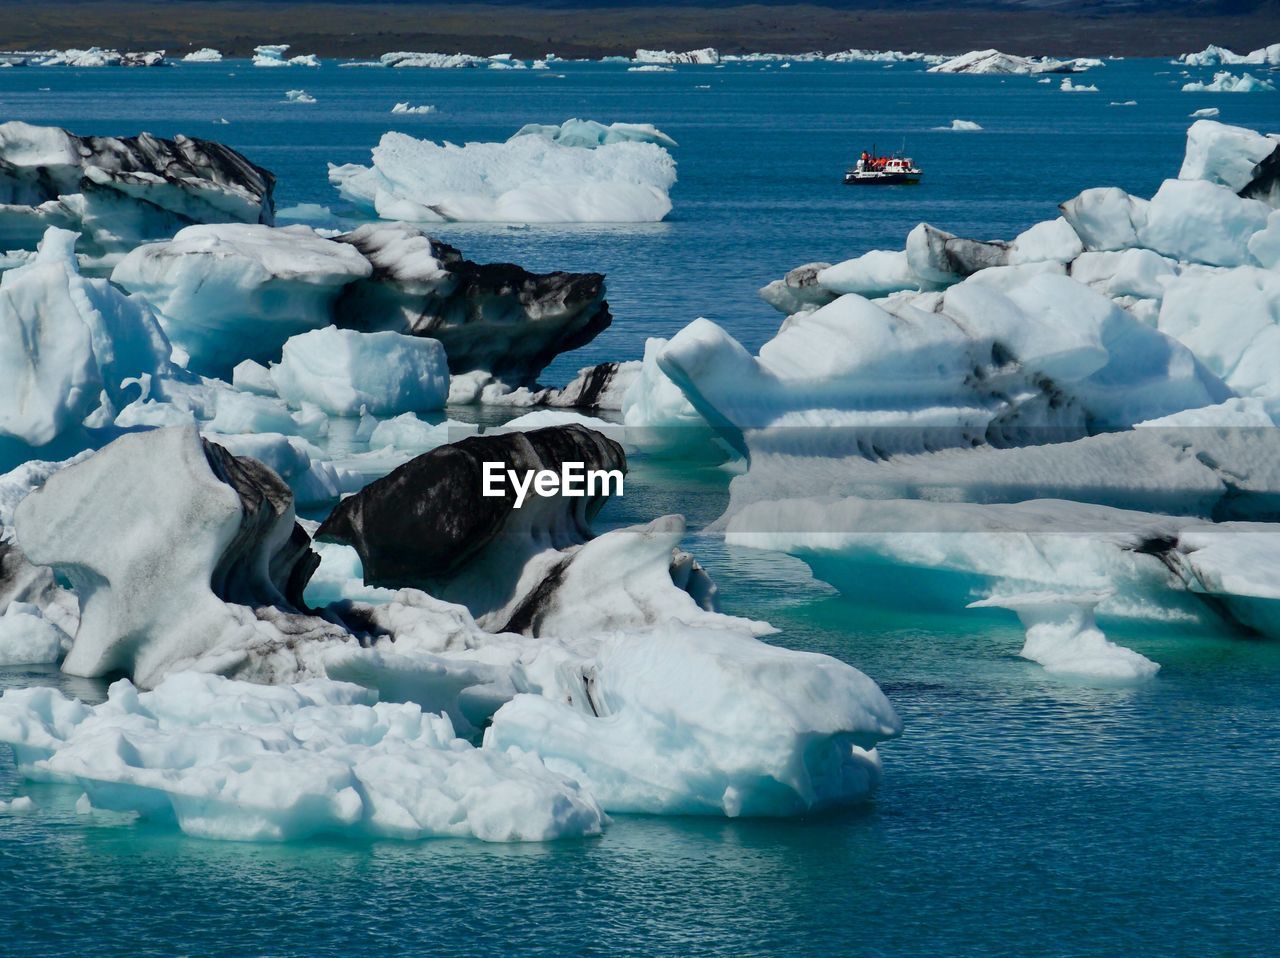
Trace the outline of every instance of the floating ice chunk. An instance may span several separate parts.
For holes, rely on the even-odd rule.
[[[1199,120],[1188,129],[1186,153],[1178,178],[1185,180],[1203,180],[1223,186],[1240,195],[1270,201],[1273,206],[1280,195],[1274,166],[1280,153],[1280,135],[1265,136],[1248,129],[1224,124],[1210,120]]]
[[[635,53],[634,62],[648,64],[718,64],[722,58],[716,49],[708,47],[684,52],[677,52],[658,50],[637,49]]]
[[[1101,61],[1084,59],[1062,60],[1028,58],[1006,54],[994,49],[988,49],[964,54],[931,66],[928,72],[939,73],[969,74],[1028,75],[1044,73],[1069,73],[1101,65]]]
[[[50,566],[72,582],[83,613],[63,670],[88,677],[124,671],[141,685],[153,685],[170,672],[191,668],[268,680],[287,680],[317,669],[325,642],[346,640],[346,630],[297,611],[305,581],[307,538],[294,524],[292,495],[279,477],[253,460],[239,460],[218,446],[202,443],[193,426],[128,434],[82,461],[58,471],[20,503],[15,516],[18,541],[32,563]]]
[[[36,806],[33,800],[28,796],[19,796],[7,801],[0,801],[0,814],[17,815],[23,815],[32,813],[36,810]]]
[[[1128,194],[1118,187],[1089,188],[1074,198],[1059,205],[1063,216],[1082,241],[1086,250],[1116,250],[1139,246],[1138,231],[1145,225],[1148,213],[1148,201]]]
[[[1222,272],[1188,273],[1167,284],[1159,314],[1159,329],[1184,343],[1212,370],[1242,395],[1280,399],[1280,372],[1274,360],[1276,349],[1280,347],[1280,276],[1275,271],[1246,267]],[[1223,310],[1223,303],[1230,303],[1230,310]]]
[[[486,65],[490,62],[489,58],[464,54],[451,54],[398,51],[383,54],[378,62],[368,65],[398,68],[415,68],[438,69],[472,68]]]
[[[1234,93],[1269,92],[1276,90],[1272,81],[1258,78],[1247,72],[1236,76],[1227,71],[1215,72],[1213,80],[1209,82],[1197,81],[1188,82],[1182,86],[1182,92],[1211,92]]]
[[[609,811],[743,815],[788,815],[861,800],[876,786],[881,771],[875,744],[898,733],[901,724],[875,683],[854,669],[828,657],[769,646],[732,631],[671,626],[650,634],[621,634],[607,640],[586,667],[587,683],[533,662],[526,669],[555,678],[562,689],[543,687],[541,696],[521,695],[499,709],[485,735],[485,749],[518,748],[536,753],[549,768],[575,779]]]
[[[421,105],[413,106],[408,101],[395,103],[391,111],[394,114],[417,114],[422,115],[431,114],[437,112],[437,108],[433,105]]]
[[[11,602],[0,616],[0,666],[55,663],[70,646],[70,638],[57,626],[45,618],[41,609],[36,605],[24,602]]]
[[[1146,208],[1146,220],[1138,229],[1139,245],[1177,259],[1219,266],[1235,266],[1251,264],[1248,242],[1253,235],[1266,227],[1270,207],[1258,200],[1242,198],[1229,189],[1203,180],[1179,180],[1165,180]]]
[[[124,680],[112,685],[107,702],[87,710],[50,689],[10,692],[0,699],[0,737],[28,758],[30,773],[82,785],[93,807],[173,819],[185,833],[206,838],[247,841],[283,841],[321,834],[407,839],[439,836],[472,837],[487,841],[535,841],[600,834],[606,820],[595,800],[575,784],[551,772],[530,756],[476,748],[457,738],[446,716],[424,714],[418,705],[377,703],[375,695],[354,685],[317,680],[289,687],[270,687],[187,673],[174,676],[153,691],[141,693]]]
[[[182,57],[183,62],[221,62],[223,58],[221,52],[215,49],[206,47],[189,53]]]
[[[385,218],[421,222],[460,221],[501,222],[657,222],[672,208],[668,193],[675,180],[675,162],[662,146],[645,142],[616,142],[589,149],[565,146],[541,136],[515,136],[504,143],[437,144],[388,131],[374,149],[372,167],[353,164],[329,167],[330,181],[344,198]]]
[[[124,405],[131,381],[145,375],[161,375],[169,369],[169,344],[150,310],[139,300],[125,296],[105,280],[80,277],[73,250],[78,234],[50,227],[41,243],[39,253],[29,264],[0,273],[0,441],[9,436],[31,446],[43,446],[74,427],[104,402],[109,406]]]
[[[0,239],[7,248],[33,248],[49,225],[80,230],[85,237],[80,249],[97,253],[129,250],[144,240],[170,236],[186,224],[206,222],[272,222],[274,177],[238,153],[218,143],[179,135],[168,141],[144,133],[134,137],[78,137],[62,129],[13,121],[0,125],[0,191],[8,203],[0,206]]]
[[[973,121],[958,119],[953,119],[949,125],[936,127],[932,129],[943,131],[980,131],[984,128],[979,124]]]
[[[1280,44],[1275,44],[1254,50],[1246,54],[1237,54],[1229,49],[1210,43],[1202,52],[1181,54],[1175,62],[1191,66],[1200,66],[1258,64],[1280,65]]]
[[[521,128],[514,136],[534,135],[546,138],[565,146],[580,147],[592,149],[602,145],[621,142],[649,142],[667,148],[674,148],[678,146],[675,140],[651,124],[617,122],[607,125],[594,121],[574,118],[559,125],[528,124]]]
[[[477,264],[464,259],[457,249],[434,240],[404,223],[373,223],[336,238],[356,249],[374,266],[373,275],[346,288],[335,306],[335,323],[364,331],[384,330],[432,338],[442,342],[453,374],[484,371],[468,400],[463,394],[468,385],[457,378],[458,402],[476,401],[490,378],[512,386],[533,385],[538,375],[556,354],[585,345],[611,323],[603,275],[596,273],[531,273],[511,264]]]
[[[317,102],[316,98],[300,88],[286,91],[286,101],[291,103],[312,104]]]
[[[816,281],[821,288],[835,294],[853,293],[872,298],[903,290],[920,288],[922,281],[913,271],[906,252],[896,251],[872,250],[859,257],[826,268],[817,273]]]
[[[254,48],[253,67],[275,67],[296,66],[319,67],[321,61],[313,54],[301,55],[286,59],[285,54],[290,47],[287,43],[278,45],[263,45]]]
[[[1113,101],[1108,105],[1113,106],[1137,106],[1137,100],[1128,100],[1126,101]]]
[[[821,284],[818,278],[824,271],[833,267],[831,263],[815,262],[793,268],[782,279],[773,281],[757,291],[763,300],[787,316],[800,312],[810,311],[831,302],[836,294]],[[871,251],[882,255],[865,263],[868,277],[878,275],[884,267],[890,265],[893,253],[889,251]],[[851,265],[858,262],[859,258],[835,265],[845,268],[833,275],[837,278],[847,269],[854,274],[849,284],[860,280],[864,267]],[[895,270],[901,267],[894,263]]]
[[[1213,107],[1209,107],[1196,110],[1188,116],[1192,118],[1212,118],[1217,117],[1220,113],[1219,108]]]
[[[372,266],[354,247],[326,239],[304,225],[276,228],[247,224],[225,224],[184,228],[171,241],[137,247],[114,268],[112,281],[132,292],[140,293],[161,312],[161,321],[172,340],[189,354],[192,371],[226,376],[239,361],[248,358],[262,362],[276,358],[289,336],[330,324],[332,305],[342,287],[354,280],[371,276]]]
[[[635,66],[627,68],[627,72],[634,73],[674,73],[676,68],[669,66],[665,66],[657,64],[647,64],[639,66]]]
[[[1084,249],[1080,237],[1064,217],[1037,223],[1013,239],[1010,261],[1011,265],[1046,262],[1072,263]]]
[[[1068,77],[1062,79],[1059,89],[1065,92],[1098,92],[1098,88],[1096,85],[1076,84]]]
[[[389,416],[443,408],[449,392],[449,376],[443,347],[435,340],[389,332],[363,333],[329,326],[291,337],[283,346],[281,363],[272,365],[270,375],[277,395],[293,404],[309,401],[334,416],[357,416],[363,407],[374,416]]]
[[[1104,592],[1061,594],[1047,592],[1015,595],[999,595],[969,604],[969,608],[988,607],[1007,608],[1016,612],[1026,631],[1026,641],[1020,655],[1044,666],[1046,672],[1120,681],[1151,678],[1159,669],[1159,665],[1138,653],[1110,642],[1095,623],[1094,609],[1110,595]]]

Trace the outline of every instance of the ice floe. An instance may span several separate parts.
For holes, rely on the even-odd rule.
[[[396,114],[408,114],[425,115],[437,112],[437,108],[433,105],[413,105],[407,102],[398,102],[391,108],[391,113]]]
[[[181,58],[183,62],[221,62],[223,57],[220,51],[216,49],[206,47],[188,53]]]
[[[255,47],[252,62],[254,67],[284,67],[291,66],[320,67],[320,60],[313,54],[299,55],[288,58],[284,56],[291,46],[287,44],[263,45]]]
[[[719,53],[716,49],[708,47],[684,52],[677,52],[662,50],[637,49],[634,58],[634,62],[644,64],[715,64],[720,62],[721,58]]]
[[[953,119],[948,125],[936,127],[933,129],[943,131],[960,131],[964,132],[973,131],[980,131],[984,128],[976,122],[962,119]]]
[[[1280,43],[1256,49],[1246,54],[1237,54],[1226,48],[1211,44],[1202,51],[1195,53],[1186,53],[1178,57],[1176,62],[1190,66],[1243,65],[1280,65]]]
[[[144,133],[134,137],[79,137],[62,129],[11,121],[0,125],[0,243],[6,249],[33,249],[49,226],[81,231],[83,252],[122,252],[143,241],[171,236],[185,225],[210,222],[272,223],[274,177],[235,151],[216,142],[178,135],[169,141]]]
[[[1238,76],[1226,71],[1215,72],[1212,82],[1197,81],[1188,82],[1182,86],[1182,92],[1212,92],[1233,93],[1272,92],[1276,88],[1272,81],[1256,77],[1250,73],[1243,73]]]
[[[1058,60],[1047,58],[1029,58],[1003,53],[993,48],[964,54],[930,66],[928,72],[962,74],[1031,75],[1047,73],[1072,73],[1103,65],[1100,60],[1080,58],[1068,60]]]
[[[594,222],[657,222],[671,210],[669,191],[676,179],[675,162],[666,149],[654,142],[606,142],[591,148],[563,143],[546,135],[527,135],[527,131],[504,142],[473,142],[462,146],[421,140],[396,132],[386,132],[372,152],[372,165],[329,165],[329,178],[343,199],[384,218],[423,223],[453,221],[536,223]]]

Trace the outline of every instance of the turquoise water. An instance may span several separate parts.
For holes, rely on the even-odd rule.
[[[76,790],[20,783],[0,753],[0,799],[23,791],[41,807],[33,817],[0,819],[0,949],[4,954],[192,955],[693,955],[1270,955],[1280,923],[1280,734],[1275,721],[1280,655],[1274,644],[1178,625],[1140,631],[1107,622],[1110,636],[1163,664],[1157,680],[1129,688],[1094,687],[1052,677],[1017,656],[1023,637],[1010,615],[914,612],[911,579],[878,611],[850,604],[788,557],[733,550],[695,533],[689,543],[720,583],[726,611],[766,618],[782,629],[778,641],[843,657],[879,681],[905,721],[905,736],[883,747],[886,781],[872,803],[840,813],[790,821],[617,817],[602,839],[515,847],[456,841],[242,845],[188,839],[169,827],[76,816]],[[928,76],[911,67],[797,65],[786,71],[743,66],[638,76],[615,66],[570,66],[556,75],[488,71],[254,70],[241,63],[150,71],[0,70],[0,114],[89,132],[180,131],[223,139],[280,174],[279,204],[334,203],[323,163],[361,160],[386,128],[456,140],[504,137],[526,122],[557,122],[570,116],[654,122],[681,142],[674,212],[668,223],[631,229],[521,229],[451,227],[437,232],[477,259],[510,259],[535,268],[599,269],[608,272],[615,327],[552,371],[552,380],[590,361],[638,357],[645,336],[670,334],[699,314],[715,317],[752,348],[771,336],[782,318],[757,299],[754,289],[800,262],[842,259],[876,246],[896,248],[918,220],[977,237],[1010,237],[1086,186],[1114,184],[1147,196],[1178,167],[1188,112],[1213,104],[1227,122],[1274,127],[1277,95],[1182,95],[1177,69],[1158,61],[1125,61],[1086,75],[1102,92],[1070,95],[1035,80]],[[608,524],[688,511],[699,527],[723,504],[726,473],[638,462],[624,501],[609,506]],[[927,175],[921,188],[865,192],[840,186],[841,167],[868,140],[895,147],[904,139]],[[0,687],[51,683],[95,701],[104,687],[46,670],[0,669]],[[438,105],[435,116],[391,116],[397,100]],[[303,86],[320,101],[314,107],[282,103],[283,90]],[[957,117],[985,126],[976,134],[932,132]]]

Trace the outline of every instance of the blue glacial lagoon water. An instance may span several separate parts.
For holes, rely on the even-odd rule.
[[[545,955],[1271,955],[1280,925],[1280,734],[1276,720],[1280,651],[1272,644],[1175,625],[1138,632],[1110,623],[1112,636],[1164,665],[1156,681],[1129,688],[1097,688],[1052,677],[1015,655],[1023,637],[1011,616],[911,612],[912,582],[904,577],[896,610],[868,610],[839,597],[787,557],[729,551],[712,537],[692,535],[691,544],[721,585],[727,611],[770,619],[786,644],[836,654],[879,680],[903,718],[906,734],[883,748],[885,783],[871,804],[841,813],[785,822],[618,817],[602,839],[510,848],[457,841],[243,845],[194,840],[166,827],[76,816],[74,790],[22,783],[0,753],[0,798],[27,792],[41,808],[33,817],[0,819],[0,954]],[[636,228],[443,228],[436,232],[477,259],[607,272],[616,324],[594,343],[550,370],[553,381],[592,361],[639,357],[646,336],[669,335],[699,314],[717,319],[752,349],[773,334],[781,317],[756,298],[756,288],[803,261],[842,259],[877,246],[896,248],[918,220],[976,238],[1011,237],[1084,187],[1113,184],[1146,196],[1177,170],[1189,112],[1218,105],[1226,122],[1275,127],[1278,95],[1180,94],[1178,69],[1161,61],[1121,61],[1087,75],[1099,94],[1068,94],[1030,79],[930,76],[908,65],[687,68],[671,74],[626,74],[621,66],[573,65],[551,73],[481,71],[253,70],[245,62],[137,71],[0,70],[0,116],[64,125],[80,133],[182,132],[224,140],[279,174],[278,204],[335,204],[324,163],[362,161],[385,129],[457,141],[504,138],[525,122],[558,122],[571,116],[654,122],[681,142],[674,212],[666,223]],[[615,524],[682,510],[705,522],[724,498],[725,475],[641,464],[606,519]],[[864,192],[840,186],[841,167],[866,143],[895,148],[904,141],[928,174],[920,188]],[[0,687],[50,683],[95,701],[105,689],[46,670],[0,669]],[[431,116],[391,116],[393,102],[437,105]],[[982,123],[983,133],[934,132],[957,117]],[[284,90],[303,86],[316,105],[284,104]]]

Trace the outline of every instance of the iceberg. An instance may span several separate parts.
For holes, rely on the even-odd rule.
[[[50,689],[12,690],[0,698],[0,738],[11,744],[29,776],[81,785],[91,807],[173,821],[186,835],[238,841],[287,841],[322,834],[408,840],[430,837],[470,837],[492,842],[538,841],[600,834],[607,820],[596,801],[577,784],[551,772],[531,755],[477,748],[457,737],[447,716],[425,714],[418,705],[377,702],[376,694],[349,684],[317,679],[287,687],[257,685],[189,672],[173,676],[152,691],[140,691],[125,679],[112,684],[105,703],[89,708]]]
[[[675,73],[674,67],[657,64],[645,64],[638,66],[628,67],[626,72],[633,73]]]
[[[1273,467],[1278,384],[1271,363],[1280,301],[1269,265],[1280,259],[1272,137],[1203,120],[1189,130],[1182,173],[1146,201],[1113,188],[1088,190],[1062,205],[1063,217],[1036,225],[1009,242],[965,240],[921,223],[900,251],[878,250],[838,264],[808,263],[761,291],[788,319],[754,357],[717,325],[698,319],[667,342],[654,341],[623,399],[627,424],[700,422],[744,461],[717,527],[732,545],[785,551],[801,557],[818,576],[870,603],[896,596],[953,610],[974,601],[1016,609],[1028,628],[1026,655],[1056,671],[1109,680],[1148,677],[1157,665],[1106,640],[1093,615],[1214,621],[1276,635],[1275,563],[1261,558],[1263,542],[1274,542],[1280,475]],[[1255,563],[1254,575],[1224,573],[1236,561]],[[647,450],[643,429],[628,434]]]
[[[1068,77],[1064,77],[1060,84],[1060,90],[1067,92],[1098,92],[1098,86],[1089,84],[1076,84]]]
[[[979,124],[975,122],[961,119],[953,119],[949,125],[937,127],[933,129],[943,131],[960,131],[964,132],[971,131],[980,131],[984,128]]]
[[[716,49],[708,47],[684,52],[677,52],[661,50],[636,49],[634,62],[644,64],[718,64],[722,58]]]
[[[439,144],[388,131],[374,149],[372,167],[353,164],[329,167],[329,179],[344,199],[383,218],[420,223],[456,221],[534,223],[597,222],[657,222],[672,209],[668,192],[675,181],[675,162],[665,149],[652,142],[611,142],[589,149],[564,145],[542,135],[517,135],[502,143]]]
[[[314,54],[300,55],[286,59],[285,54],[291,48],[287,43],[277,45],[263,45],[255,47],[252,62],[254,67],[278,67],[295,66],[320,67],[320,61]]]
[[[478,264],[465,259],[457,249],[430,238],[414,227],[403,223],[374,223],[335,238],[357,250],[372,265],[371,275],[346,286],[333,307],[336,325],[363,331],[389,331],[436,339],[444,346],[451,374],[478,372],[509,387],[533,386],[538,375],[555,356],[586,344],[612,323],[602,274],[557,272],[537,275],[512,264]]]
[[[317,102],[316,98],[307,93],[306,90],[296,89],[286,91],[286,102],[306,104],[313,104]]]
[[[293,405],[311,403],[333,416],[358,416],[363,409],[373,416],[388,417],[405,413],[443,409],[449,393],[449,378],[444,349],[438,341],[391,332],[362,333],[330,326],[294,336],[284,343],[281,361],[271,366],[270,375],[276,394]]]
[[[1237,54],[1226,48],[1211,44],[1202,51],[1194,53],[1186,53],[1179,56],[1175,62],[1189,66],[1244,65],[1243,64],[1280,66],[1280,43],[1253,50],[1246,54]]]
[[[425,115],[437,112],[437,108],[433,105],[420,105],[414,106],[407,102],[397,102],[390,111],[394,114],[410,114]]]
[[[220,51],[212,48],[205,47],[188,53],[182,57],[182,62],[221,62],[223,57]]]
[[[186,227],[168,241],[137,247],[114,268],[111,281],[130,292],[139,294],[155,307],[171,340],[188,354],[190,370],[227,377],[235,365],[246,358],[264,362],[278,358],[285,341],[296,334],[330,324],[332,305],[345,285],[372,275],[372,265],[352,246],[328,240],[304,225],[276,228],[253,224],[221,224]]]
[[[0,125],[0,241],[8,248],[32,249],[50,225],[82,232],[85,253],[122,252],[145,240],[164,238],[191,224],[229,222],[272,223],[274,176],[231,149],[213,141],[181,136],[166,140],[144,133],[134,137],[80,137],[61,129],[11,121]]]
[[[1182,86],[1182,92],[1212,92],[1235,93],[1268,92],[1275,90],[1275,85],[1271,81],[1258,78],[1247,72],[1237,76],[1227,71],[1215,72],[1213,80],[1209,82],[1196,81],[1188,82]]]
[[[1088,59],[1061,60],[1029,58],[1006,54],[994,49],[988,49],[964,54],[930,66],[927,72],[960,74],[1031,75],[1047,73],[1074,73],[1102,65],[1101,61]]]
[[[110,414],[129,403],[140,379],[165,375],[170,367],[170,345],[151,310],[140,299],[125,296],[105,280],[81,277],[73,254],[77,234],[51,227],[41,242],[37,255],[28,264],[0,273],[0,464],[17,454],[22,459],[32,458],[33,448],[45,446],[78,429],[87,416],[100,410]]]
[[[653,143],[665,148],[674,148],[678,146],[675,140],[651,124],[617,122],[607,125],[588,120],[570,119],[558,125],[527,124],[515,133],[516,137],[530,135],[540,136],[564,146],[579,147],[591,149],[612,143],[629,142]]]

